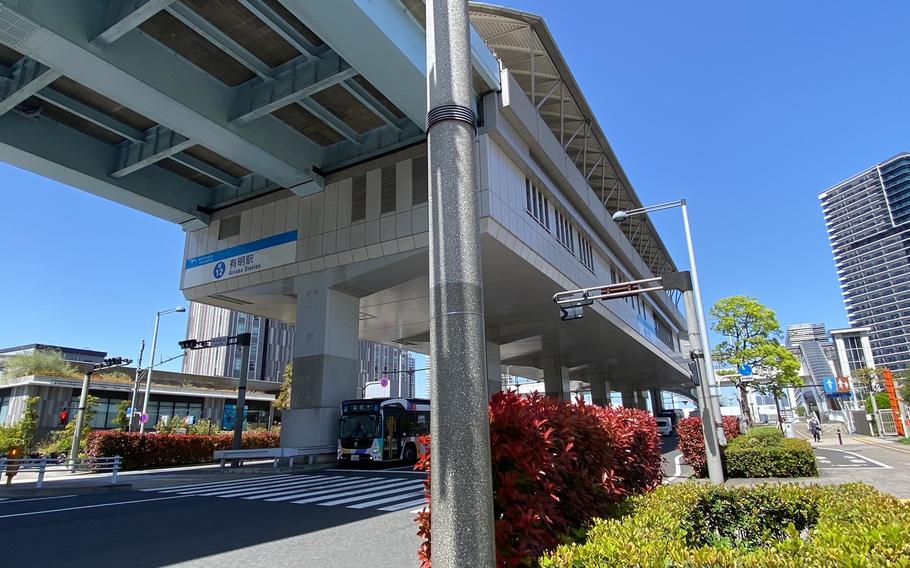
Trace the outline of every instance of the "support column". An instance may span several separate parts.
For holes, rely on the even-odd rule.
[[[650,395],[652,403],[652,410],[654,415],[657,416],[665,410],[663,404],[662,394],[660,388],[655,387],[650,389]]]
[[[634,391],[629,389],[625,389],[621,391],[622,401],[622,406],[626,408],[636,408],[637,401]]]
[[[560,398],[562,400],[571,400],[569,384],[569,371],[568,367],[561,366],[557,360],[551,364],[544,367],[544,376],[545,396]]]
[[[599,377],[595,377],[590,379],[592,403],[599,406],[610,406],[611,402],[611,393],[609,381]]]
[[[502,391],[502,379],[501,364],[500,347],[497,343],[486,342],[487,385],[488,397],[492,398],[493,395]]]
[[[303,447],[309,445],[336,444],[341,400],[357,398],[358,370],[359,299],[330,288],[333,281],[328,273],[296,277],[295,289],[298,299],[294,349],[293,385],[290,408],[282,413],[281,443],[283,447]]]

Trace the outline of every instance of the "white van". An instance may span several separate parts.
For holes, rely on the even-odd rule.
[[[662,436],[669,436],[673,435],[673,430],[672,419],[669,417],[658,416],[660,417],[655,417],[658,433]]]

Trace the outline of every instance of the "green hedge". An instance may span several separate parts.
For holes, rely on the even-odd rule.
[[[725,463],[728,476],[740,478],[754,478],[775,477],[779,478],[798,477],[813,477],[818,475],[815,457],[810,442],[800,439],[786,439],[776,427],[759,427],[751,430],[745,435],[735,439],[725,448]]]
[[[659,488],[656,492],[629,499],[627,514],[619,518],[597,521],[589,531],[583,543],[562,546],[540,560],[541,568],[634,567],[644,568],[685,567],[740,568],[804,567],[894,567],[910,565],[910,507],[863,484],[832,486],[765,485],[735,488],[684,483]]]

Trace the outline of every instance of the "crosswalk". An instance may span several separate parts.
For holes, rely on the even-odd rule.
[[[330,507],[343,507],[351,509],[369,509],[387,512],[409,509],[420,510],[426,502],[423,489],[423,478],[417,478],[335,475],[286,474],[242,479],[189,484],[147,489],[143,491],[169,494],[253,500]]]

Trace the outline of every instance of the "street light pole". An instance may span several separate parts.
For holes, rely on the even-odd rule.
[[[70,464],[70,470],[75,471],[81,443],[81,435],[83,426],[89,388],[92,375],[94,371],[94,366],[88,369],[84,374],[82,388],[80,396],[72,442],[69,456]]]
[[[467,0],[426,0],[427,80],[427,119],[429,199],[430,384],[435,406],[431,416],[432,457],[431,502],[433,514],[433,561],[435,568],[494,568],[495,562],[491,468],[482,282],[478,233],[474,156],[476,118],[473,107],[471,51]]]
[[[141,342],[140,351],[136,366],[134,377],[131,399],[129,420],[127,430],[131,432],[133,429],[134,417],[136,414],[136,407],[138,395],[138,387],[141,376],[141,372],[142,360],[145,347],[145,342],[144,338]]]
[[[142,410],[142,414],[146,414],[150,397],[151,382],[155,363],[155,358],[159,325],[161,315],[178,312],[184,312],[186,308],[180,306],[167,310],[156,312],[155,324],[154,328],[151,352],[150,364],[147,370],[143,404]],[[145,432],[146,422],[140,422],[140,434]]]
[[[241,449],[242,445],[242,435],[245,418],[244,410],[249,370],[250,354],[251,334],[248,332],[237,335],[237,344],[242,350],[241,367],[236,404],[232,449],[237,450]],[[231,467],[239,467],[241,461],[237,459],[232,461]]]

